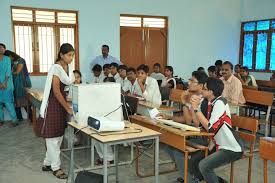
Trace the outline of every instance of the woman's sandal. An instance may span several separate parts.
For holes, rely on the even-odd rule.
[[[42,171],[49,172],[47,171],[52,171],[51,166],[49,166],[43,165],[42,167]]]
[[[53,175],[59,179],[67,179],[68,177],[63,170],[59,169],[60,170],[53,171]]]

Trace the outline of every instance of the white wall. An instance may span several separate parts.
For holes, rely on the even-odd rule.
[[[268,19],[275,18],[275,10],[274,12],[275,6],[275,0],[242,0],[241,9],[241,21],[260,20],[264,19]],[[255,72],[256,73],[251,73],[257,78],[255,79],[268,80],[272,74],[271,73]]]
[[[88,68],[88,62],[94,57],[100,53],[100,46],[107,43],[110,47],[110,54],[119,58],[120,49],[119,18],[120,14],[132,14],[153,15],[168,16],[169,22],[168,63],[175,67],[175,73],[185,78],[189,78],[192,71],[201,66],[207,67],[217,59],[231,60],[233,63],[237,63],[238,57],[240,26],[240,9],[241,5],[239,0],[175,0],[171,1],[165,0],[89,0],[61,0],[57,1],[49,0],[30,0],[26,1],[20,0],[0,0],[0,10],[1,14],[0,19],[1,26],[0,33],[1,36],[0,41],[6,43],[9,49],[13,49],[10,7],[11,5],[33,7],[59,9],[79,10],[79,27],[80,69],[84,76],[84,79],[89,80],[90,76]],[[43,77],[32,77],[33,85],[36,88],[42,88],[45,80]]]

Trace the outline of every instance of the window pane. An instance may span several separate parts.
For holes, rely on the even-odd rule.
[[[33,64],[32,66],[33,60],[33,53],[32,48],[33,50],[32,43],[32,31],[31,26],[14,26],[15,34],[15,50],[18,55],[25,59],[27,67],[29,72],[33,72]]]
[[[74,40],[74,28],[60,28],[60,45],[62,45],[64,43],[70,43],[75,49]],[[71,64],[72,68],[75,69],[75,60],[74,58]]]
[[[39,64],[40,72],[47,72],[54,62],[55,55],[54,52],[54,46],[55,44],[54,39],[54,35],[53,28],[51,27],[38,27],[39,45]]]
[[[255,29],[255,22],[248,22],[250,23],[245,23],[244,26],[244,31],[254,31]]]
[[[271,50],[270,63],[270,70],[275,70],[275,33],[273,33],[272,36]]]
[[[275,29],[275,20],[273,20],[272,23],[272,28]]]
[[[57,13],[58,19],[58,23],[71,24],[76,24],[76,13]]]
[[[161,18],[144,18],[143,21],[143,26],[146,27],[151,27],[164,28],[165,26],[165,19]]]
[[[268,21],[258,21],[257,24],[257,30],[268,30],[269,28],[269,24],[271,23],[267,20]]]
[[[135,27],[141,27],[141,18],[139,17],[129,17],[121,16],[120,19],[120,26]]]
[[[36,22],[43,22],[54,23],[55,21],[55,13],[50,11],[36,11]]]
[[[12,19],[15,21],[25,21],[32,22],[33,20],[32,14],[32,10],[16,9],[12,9]]]
[[[243,65],[249,68],[250,69],[252,69],[252,65],[253,49],[253,34],[247,34],[244,36],[244,40],[243,55]]]
[[[266,61],[267,45],[267,33],[259,33],[257,36],[258,40],[257,42],[256,59],[256,69],[262,70],[266,69]]]

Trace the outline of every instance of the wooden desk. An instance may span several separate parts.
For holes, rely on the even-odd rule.
[[[275,81],[265,80],[256,80],[257,85],[260,86],[272,88],[275,88]]]
[[[158,183],[159,165],[159,139],[160,133],[144,127],[137,124],[126,123],[127,128],[123,131],[119,132],[105,133],[98,133],[90,128],[83,128],[83,126],[79,126],[76,122],[68,122],[69,130],[69,143],[71,148],[73,148],[74,129],[78,130],[82,132],[92,139],[92,143],[93,145],[95,140],[103,145],[103,168],[104,178],[104,183],[107,183],[108,179],[107,166],[107,158],[105,158],[107,155],[107,146],[114,145],[115,158],[116,170],[116,182],[118,182],[118,153],[117,144],[130,143],[147,140],[155,140],[155,182]],[[71,161],[71,170],[73,170],[74,164],[73,158]],[[71,176],[71,181],[74,182],[74,175]],[[140,130],[137,133],[137,129]],[[94,149],[93,146],[92,144],[92,149]],[[135,132],[132,131],[135,130]]]
[[[267,137],[265,137],[260,139],[260,145],[259,149],[260,153],[260,157],[263,158],[264,164],[264,183],[266,183],[268,182],[267,169],[267,161],[270,160],[274,162],[275,162],[275,138]]]
[[[171,146],[180,150],[184,153],[185,157],[184,168],[184,177],[185,183],[187,183],[188,160],[188,156],[190,152],[195,152],[199,150],[205,150],[208,148],[200,145],[188,144],[187,137],[196,136],[201,136],[210,137],[214,135],[214,134],[206,132],[199,132],[185,131],[173,128],[163,124],[157,123],[156,122],[156,121],[144,116],[133,115],[135,116],[130,116],[131,123],[132,122],[138,124],[145,127],[161,133],[160,138],[160,142]]]
[[[175,107],[172,107],[164,105],[158,106],[153,104],[149,102],[143,101],[139,101],[137,111],[137,113],[144,116],[148,116],[149,117],[148,109],[151,109],[156,108],[162,113],[168,114],[169,115],[173,115],[173,112],[179,112],[180,110]]]

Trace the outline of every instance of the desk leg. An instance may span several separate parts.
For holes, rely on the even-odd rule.
[[[155,182],[158,183],[159,181],[159,137],[156,137],[155,142]]]
[[[266,159],[262,160],[264,161],[264,173],[263,171],[264,175],[264,183],[267,183],[268,181],[267,170],[268,172],[267,166],[268,164]]]
[[[185,155],[184,160],[184,182],[187,183],[188,181],[188,152],[185,151],[184,154]]]
[[[70,167],[70,169],[69,173],[70,171],[69,175],[70,173],[71,182],[74,183],[74,177],[75,179],[74,170],[74,153],[73,146],[74,142],[73,144],[74,138],[74,130],[73,128],[69,126],[68,129],[69,135],[68,140],[68,144],[71,149]]]
[[[94,158],[94,148],[95,150],[94,145],[95,143],[93,138],[91,138],[91,167],[94,168],[95,167]]]
[[[131,146],[131,163],[134,159],[134,143],[132,141]]]
[[[103,171],[104,179],[104,183],[107,183],[108,181],[108,176],[107,167],[108,169],[107,164],[107,144],[104,143],[103,146]]]
[[[120,182],[119,181],[118,168],[118,160],[119,162],[118,155],[118,145],[114,145],[115,159],[115,167],[116,179],[116,183]]]

